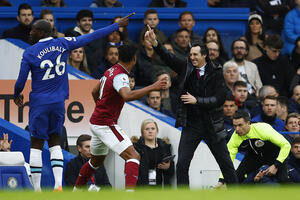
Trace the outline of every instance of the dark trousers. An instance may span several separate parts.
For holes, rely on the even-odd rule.
[[[239,166],[236,171],[238,177],[239,183],[241,183],[245,180],[245,176],[257,170],[262,166],[264,165],[268,165],[271,166],[276,158],[265,158],[251,153],[247,153],[244,158],[241,162]],[[288,176],[287,163],[286,160],[278,170],[275,176],[274,176],[280,183],[284,183],[288,182]]]
[[[189,185],[189,177],[188,173],[190,165],[192,159],[195,151],[201,141],[204,140],[208,146],[211,152],[215,158],[223,174],[226,183],[237,183],[238,181],[233,164],[230,158],[225,139],[218,140],[217,142],[217,138],[213,138],[208,135],[211,132],[208,129],[206,124],[202,123],[198,123],[194,126],[189,125],[182,130],[179,146],[178,153],[177,172],[176,170],[177,176],[177,185]]]

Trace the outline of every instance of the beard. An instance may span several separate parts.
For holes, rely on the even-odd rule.
[[[242,62],[245,58],[245,56],[241,54],[236,54],[238,55],[233,55],[235,61],[238,62]]]

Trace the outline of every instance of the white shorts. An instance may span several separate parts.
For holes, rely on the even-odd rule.
[[[110,148],[112,150],[119,155],[130,146],[132,145],[132,143],[128,136],[125,133],[118,125],[107,126],[97,125],[90,124],[90,129],[92,133],[91,146],[91,154],[94,155],[107,155]]]

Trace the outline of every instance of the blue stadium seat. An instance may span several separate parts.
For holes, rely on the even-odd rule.
[[[26,170],[24,166],[0,166],[0,189],[32,189],[32,186],[29,180]]]

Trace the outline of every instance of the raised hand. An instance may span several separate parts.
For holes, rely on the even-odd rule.
[[[153,90],[161,90],[166,87],[168,79],[166,78],[168,77],[165,77],[159,80],[154,83],[153,84]]]
[[[23,94],[20,94],[18,97],[14,98],[14,103],[19,107],[23,106],[23,101],[24,97]]]
[[[135,12],[132,13],[122,18],[117,22],[119,26],[119,27],[123,27],[128,25],[129,21],[129,17],[135,14]]]
[[[12,140],[8,141],[8,134],[5,134],[4,132],[3,136],[3,140],[1,144],[1,147],[2,151],[7,151],[5,152],[10,151],[11,146],[12,142]]]
[[[156,36],[153,30],[149,25],[147,25],[148,29],[149,30],[145,32],[145,38],[144,36],[145,40],[146,40],[152,44],[152,45],[156,47],[158,43],[156,39]]]

